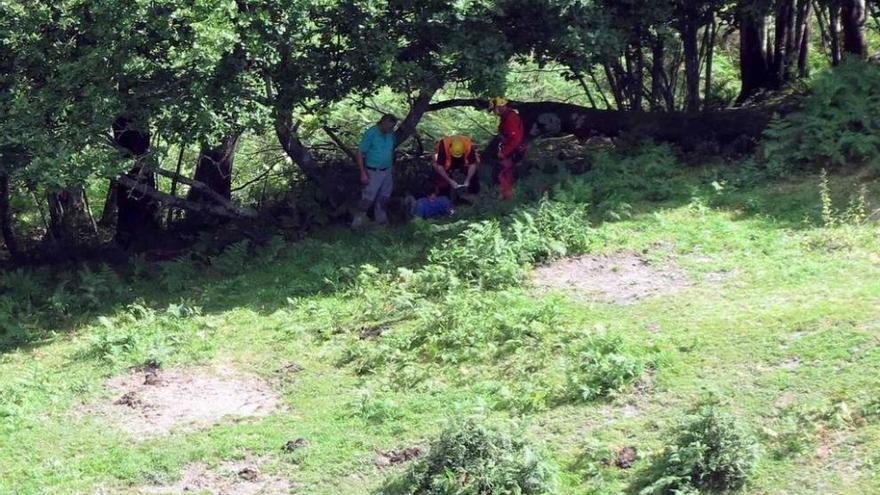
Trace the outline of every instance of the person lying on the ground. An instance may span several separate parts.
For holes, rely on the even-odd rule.
[[[451,200],[445,196],[439,196],[436,192],[432,192],[428,197],[424,197],[417,200],[411,195],[405,199],[405,205],[410,215],[424,219],[435,218],[452,215],[454,213]]]
[[[497,181],[499,185],[502,199],[509,200],[512,196],[514,177],[514,166],[523,159],[527,151],[522,120],[517,112],[508,106],[508,101],[502,97],[495,97],[490,100],[489,109],[500,117],[498,133],[500,141],[497,157],[500,162],[501,168],[497,176]]]
[[[464,189],[468,194],[477,195],[480,191],[479,179],[476,174],[480,162],[479,155],[471,139],[462,135],[455,135],[442,138],[435,149],[433,166],[438,175],[436,185],[439,194],[449,196],[452,190]],[[457,171],[462,171],[466,173],[465,183],[460,184],[453,179],[452,174]]]

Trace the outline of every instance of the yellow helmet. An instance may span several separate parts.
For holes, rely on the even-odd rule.
[[[494,97],[489,100],[489,111],[493,110],[497,107],[505,106],[508,104],[508,100],[503,97]]]
[[[459,137],[453,138],[449,148],[451,156],[455,158],[459,158],[464,155],[466,146],[464,141]]]

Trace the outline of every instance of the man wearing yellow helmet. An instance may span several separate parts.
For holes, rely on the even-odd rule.
[[[500,142],[497,157],[501,165],[501,169],[497,176],[502,199],[506,200],[512,197],[514,177],[514,167],[525,155],[527,150],[524,138],[524,132],[522,120],[517,112],[508,106],[508,101],[502,97],[494,97],[489,102],[489,110],[500,117],[498,135]]]
[[[435,150],[433,166],[438,175],[436,186],[440,195],[449,195],[450,189],[465,189],[470,194],[479,194],[480,186],[476,174],[479,163],[479,155],[471,139],[462,135],[453,135],[441,139]],[[459,184],[449,175],[459,170],[467,174],[463,184]]]

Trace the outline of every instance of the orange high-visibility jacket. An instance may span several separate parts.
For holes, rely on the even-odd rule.
[[[454,158],[451,153],[451,146],[454,140],[461,139],[465,146],[464,153],[462,157],[464,166],[467,167],[475,163],[479,163],[479,157],[475,147],[471,139],[466,136],[457,135],[443,138],[438,144],[435,150],[434,160],[436,164],[443,166],[446,170],[450,170],[453,164]]]

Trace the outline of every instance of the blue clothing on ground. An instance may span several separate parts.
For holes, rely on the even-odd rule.
[[[416,202],[414,214],[417,216],[425,219],[439,217],[449,215],[451,211],[452,204],[449,198],[445,196],[439,196],[433,199],[429,198],[421,198]]]
[[[376,124],[364,132],[358,147],[365,157],[365,166],[376,169],[385,169],[392,166],[395,136],[393,131],[386,134],[382,133]]]

